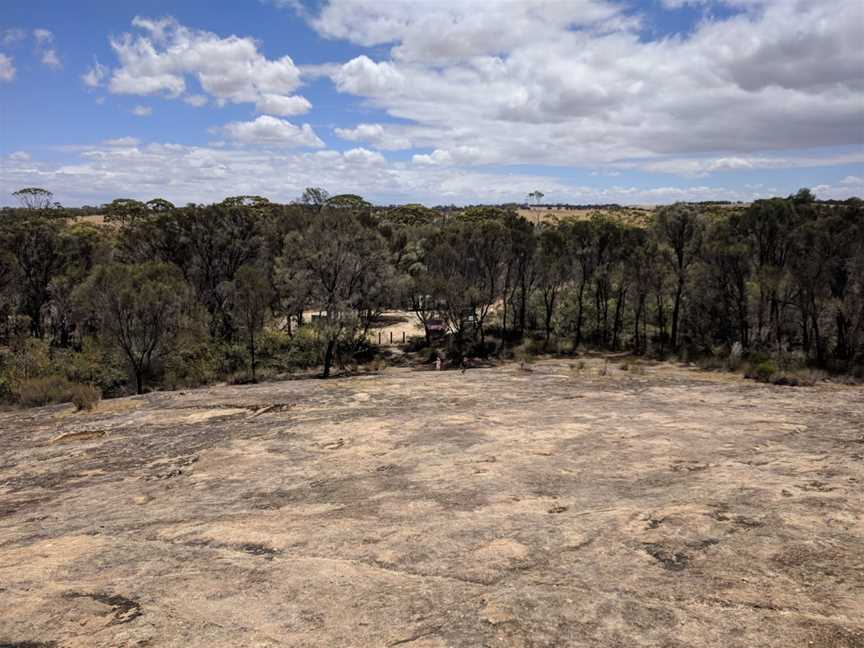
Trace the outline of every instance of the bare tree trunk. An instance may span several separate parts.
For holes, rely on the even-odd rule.
[[[621,314],[623,310],[623,305],[626,298],[626,289],[619,289],[619,292],[614,315],[613,320],[612,350],[617,350],[618,346],[619,333],[622,325],[622,318]]]
[[[524,337],[524,334],[526,326],[527,295],[526,279],[524,269],[521,278],[520,301],[519,324],[519,331],[520,337]]]
[[[328,341],[325,353],[323,373],[323,378],[328,378],[330,375],[330,369],[332,364],[333,358],[334,348],[335,350],[336,339],[331,337]]]
[[[580,286],[579,292],[576,331],[574,346],[574,352],[576,352],[581,343],[582,339],[583,308],[583,301],[585,285],[584,280]]]
[[[250,345],[251,367],[251,374],[252,382],[255,383],[257,382],[256,369],[256,361],[255,344],[254,333],[250,328]]]
[[[679,328],[680,308],[683,291],[683,278],[679,278],[674,301],[672,317],[671,346],[674,351],[677,351],[679,346],[678,342]]]

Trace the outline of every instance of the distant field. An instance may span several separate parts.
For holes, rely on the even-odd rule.
[[[621,223],[633,226],[644,227],[648,225],[654,212],[661,206],[626,206],[619,209],[610,209],[605,207],[589,208],[572,208],[538,207],[522,208],[517,210],[519,215],[534,223],[541,222],[569,221],[587,220],[596,214],[601,214]],[[103,215],[75,216],[74,221],[98,224],[105,223]],[[719,205],[714,208],[725,210],[746,207],[746,205],[736,205]]]
[[[628,207],[620,209],[575,209],[547,208],[542,206],[537,208],[519,209],[518,214],[532,222],[576,221],[589,219],[595,214],[601,214],[626,224],[636,226],[643,226],[647,225],[654,211],[655,207]]]

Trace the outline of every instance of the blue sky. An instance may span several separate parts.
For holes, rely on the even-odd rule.
[[[165,197],[178,203],[217,201],[227,195],[253,193],[288,201],[310,185],[361,194],[377,202],[467,203],[524,200],[527,193],[539,188],[549,202],[638,204],[711,199],[747,200],[812,187],[821,198],[864,195],[864,55],[857,39],[864,22],[864,5],[856,0],[812,4],[787,0],[475,0],[333,0],[303,3],[293,0],[140,2],[10,0],[0,17],[0,196],[0,204],[12,203],[11,192],[23,186],[43,186],[65,205],[102,203],[117,197]]]

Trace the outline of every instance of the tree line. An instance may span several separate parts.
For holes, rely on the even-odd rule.
[[[376,208],[358,196],[309,188],[295,204],[277,204],[259,196],[237,196],[216,204],[178,207],[164,200],[116,200],[103,208],[104,222],[91,222],[55,204],[45,190],[31,187],[16,193],[23,207],[0,211],[0,397],[13,400],[27,382],[55,375],[115,393],[198,384],[228,378],[256,380],[262,371],[321,367],[322,374],[375,355],[367,334],[386,310],[410,310],[426,332],[413,348],[429,346],[450,358],[497,355],[526,345],[536,352],[573,353],[590,348],[655,355],[725,356],[731,352],[788,358],[837,372],[860,372],[864,361],[864,203],[858,199],[820,203],[805,189],[790,197],[756,201],[748,206],[679,203],[655,210],[647,227],[626,224],[601,211],[586,219],[531,223],[511,208],[480,206],[455,212],[414,205]]]

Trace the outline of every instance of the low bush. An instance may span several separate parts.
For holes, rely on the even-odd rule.
[[[223,343],[218,345],[216,349],[217,367],[217,374],[227,376],[247,370],[248,352],[246,346],[242,344]]]
[[[772,377],[778,372],[777,366],[771,359],[767,359],[754,363],[752,363],[745,373],[745,377],[761,382],[770,382]]]
[[[547,352],[547,348],[544,340],[540,339],[540,340],[528,337],[516,348],[515,352],[524,354],[526,356],[536,356],[541,355]]]
[[[17,402],[18,398],[16,391],[23,382],[48,376],[52,374],[52,362],[50,348],[47,342],[34,338],[24,338],[11,348],[5,349],[0,349],[0,397]]]
[[[109,351],[100,346],[94,338],[87,337],[83,340],[79,349],[55,350],[53,361],[55,371],[64,375],[73,383],[89,384],[98,387],[101,393],[105,395],[120,395],[125,393],[128,381],[126,364]]]
[[[697,362],[697,366],[704,371],[725,371],[730,370],[728,359],[715,355],[707,355],[699,358]]]
[[[18,382],[12,388],[13,397],[18,404],[27,407],[36,407],[70,401],[73,384],[63,376],[52,375],[43,377],[25,379]]]
[[[218,379],[218,369],[221,362],[217,352],[210,346],[203,342],[182,347],[168,357],[164,362],[163,381],[169,389],[188,388],[203,385],[214,382]]]
[[[377,355],[377,348],[367,338],[358,338],[340,343],[337,348],[337,356],[344,359],[347,364],[349,362],[364,363],[371,361]]]
[[[826,374],[822,371],[806,369],[807,370],[787,371],[781,371],[772,375],[770,379],[771,383],[776,385],[801,387],[806,386],[813,386],[826,378]]]
[[[71,383],[69,391],[70,399],[75,406],[77,411],[89,411],[94,409],[101,399],[102,393],[100,389],[94,385]]]
[[[310,324],[297,329],[291,339],[287,349],[280,357],[280,363],[286,370],[301,369],[308,369],[323,364],[323,346],[314,329]]]
[[[287,350],[291,347],[292,341],[292,337],[285,330],[265,328],[259,335],[257,343],[257,352],[259,356],[263,358],[275,356],[280,352]]]
[[[549,348],[554,348],[558,355],[571,355],[574,351],[574,345],[572,340],[567,338],[553,338],[550,342]]]

